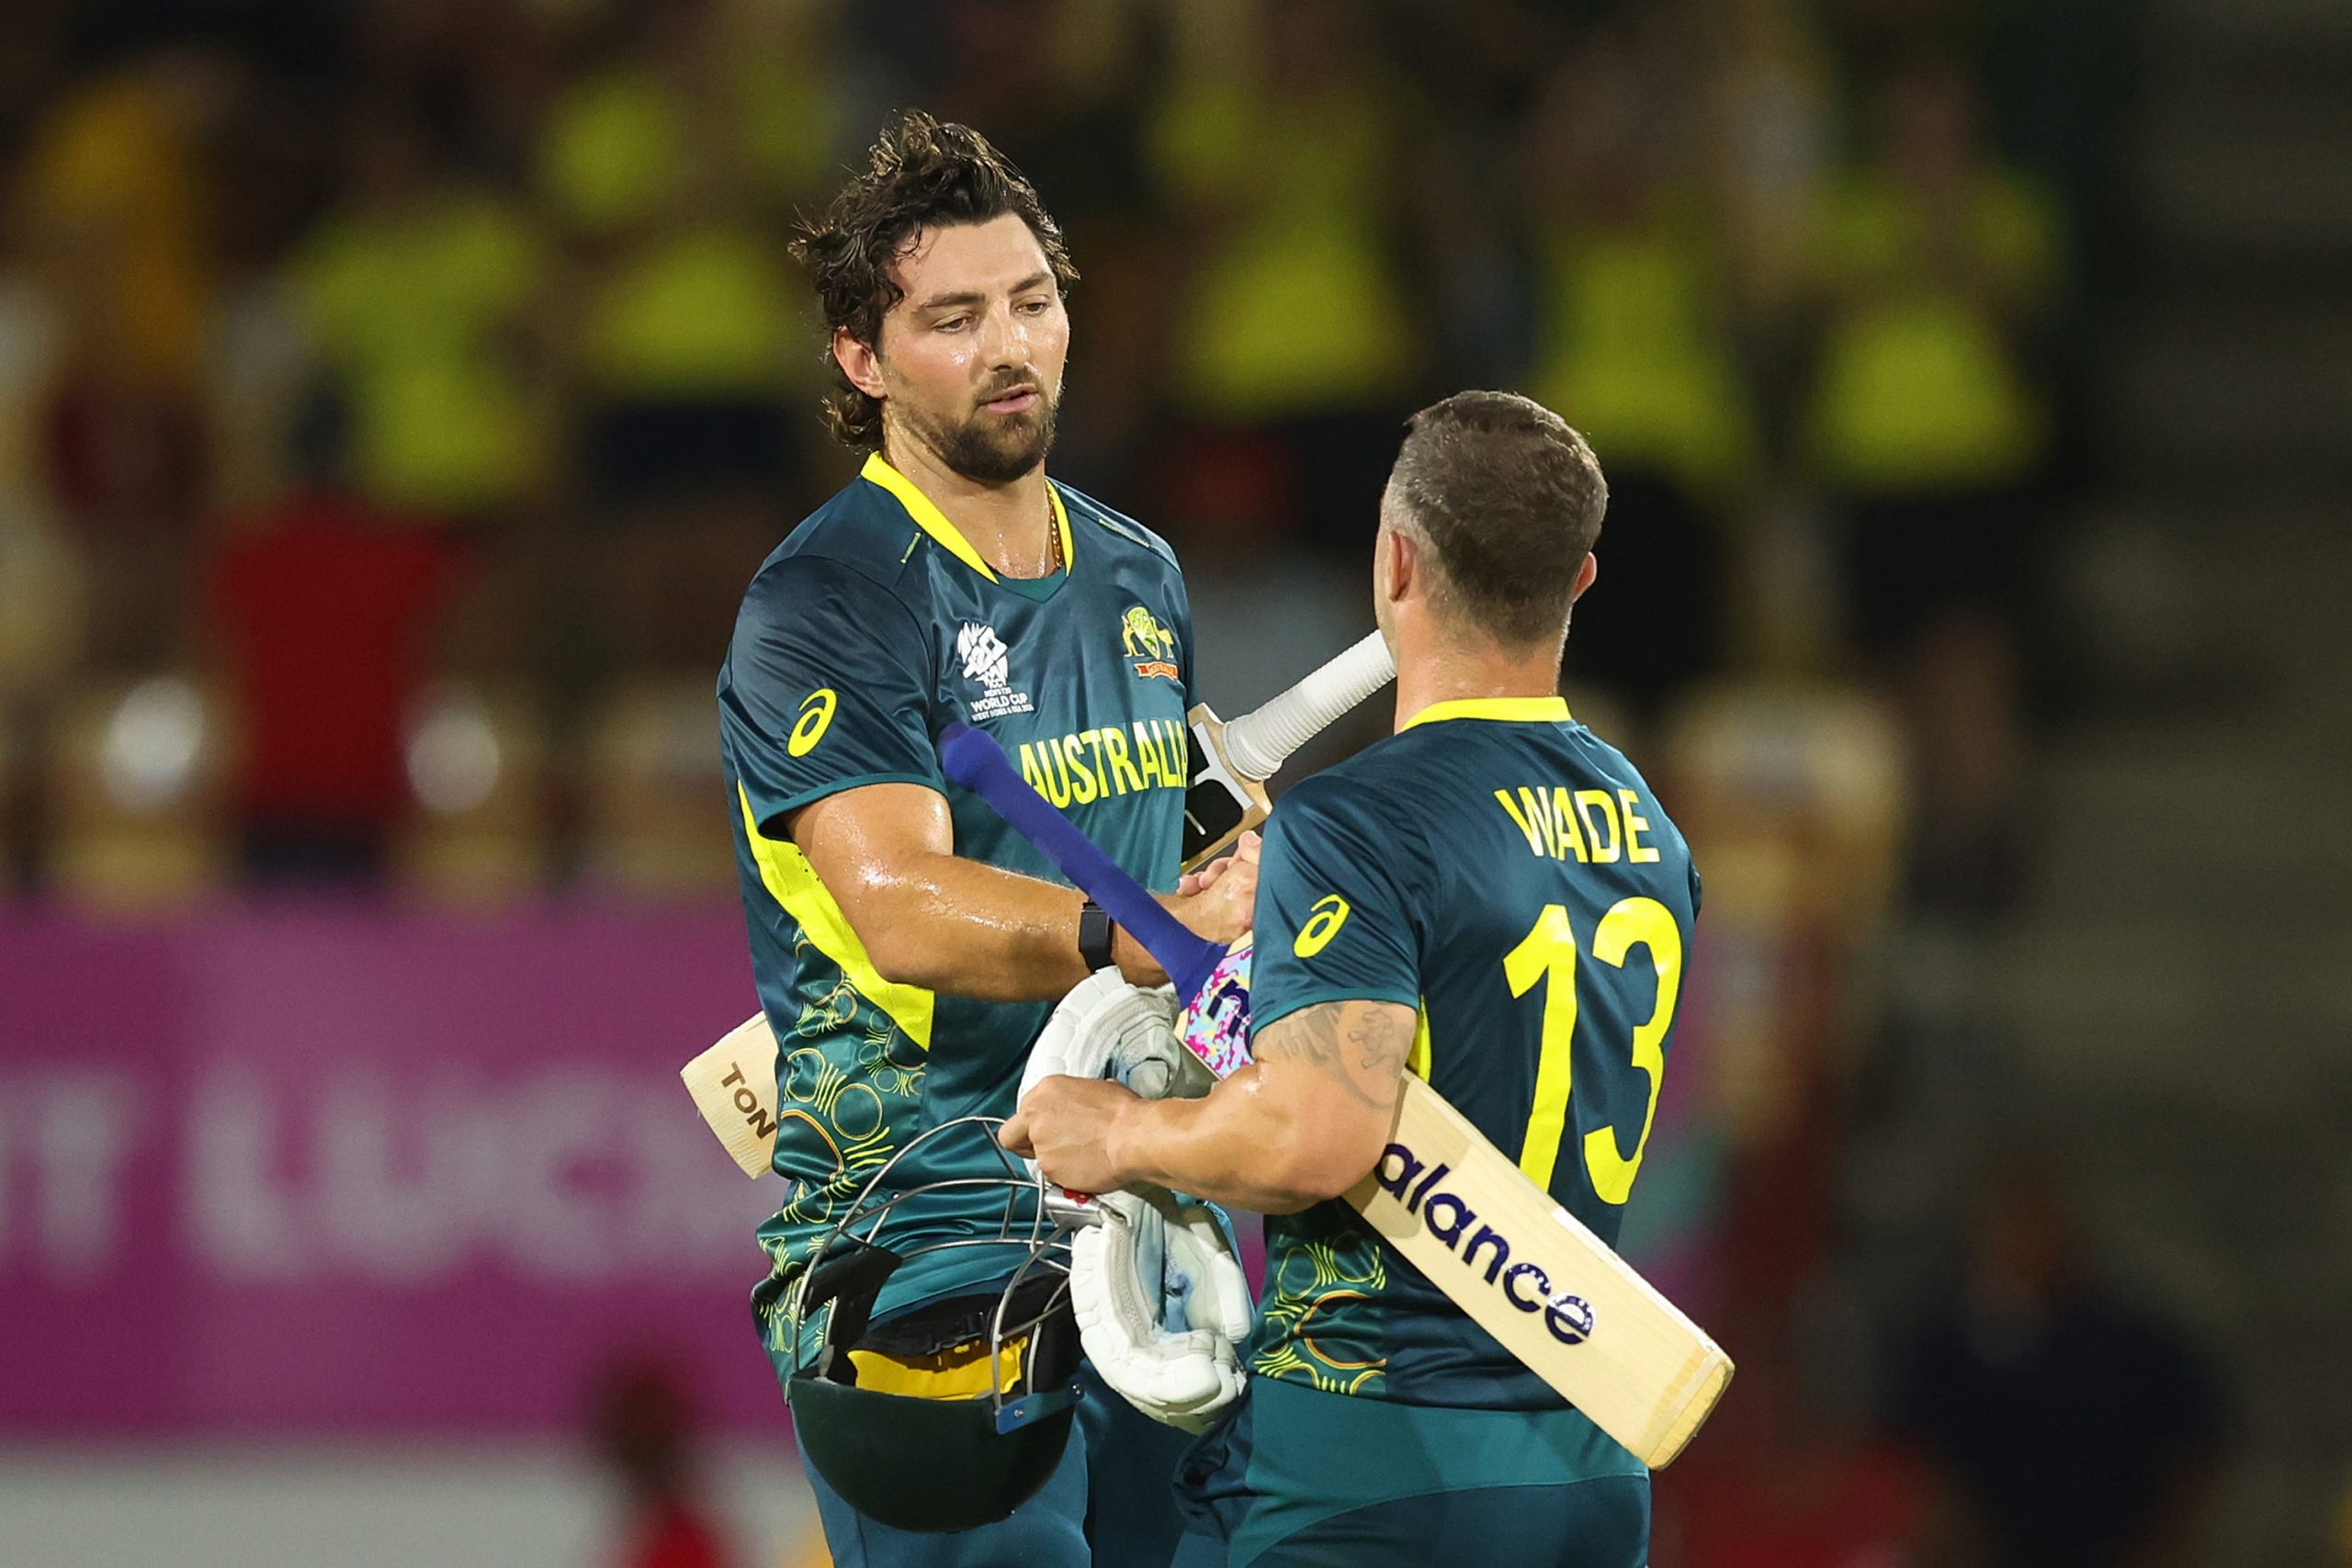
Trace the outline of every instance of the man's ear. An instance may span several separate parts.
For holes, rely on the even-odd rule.
[[[1399,529],[1384,527],[1378,533],[1378,547],[1383,553],[1382,567],[1388,600],[1392,604],[1402,602],[1413,591],[1421,569],[1416,542]]]
[[[881,400],[886,394],[877,355],[872,346],[858,339],[846,328],[836,328],[831,336],[831,352],[836,362],[853,387],[871,397]]]
[[[1571,604],[1580,598],[1590,588],[1598,578],[1597,557],[1589,552],[1581,563],[1571,592]]]

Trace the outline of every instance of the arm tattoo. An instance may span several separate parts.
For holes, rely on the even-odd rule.
[[[1389,1003],[1350,1001],[1312,1005],[1277,1021],[1253,1039],[1254,1055],[1260,1061],[1290,1060],[1318,1070],[1370,1108],[1385,1111],[1396,1104],[1404,1066],[1411,1047],[1415,1027],[1413,1015]]]

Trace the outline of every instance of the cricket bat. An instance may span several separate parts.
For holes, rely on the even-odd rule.
[[[1374,631],[1261,706],[1225,725],[1206,705],[1196,705],[1190,712],[1190,769],[1185,807],[1182,866],[1191,871],[1266,819],[1271,806],[1263,784],[1299,747],[1395,677],[1395,662],[1380,635]],[[754,1179],[771,1171],[778,1108],[775,1082],[776,1043],[764,1014],[755,1014],[694,1058],[680,1075],[701,1116],[741,1169]]]
[[[1711,1412],[1730,1380],[1733,1363],[1713,1339],[1523,1173],[1426,1082],[1408,1076],[1389,1143],[1374,1169],[1345,1196],[1381,1235],[1531,1371],[1654,1470],[1671,1462]],[[992,737],[959,723],[942,734],[941,757],[947,776],[983,797],[1145,946],[1169,973],[1193,1020],[1210,1019],[1228,1038],[1204,1042],[1189,1028],[1185,1044],[1221,1076],[1238,1068],[1248,1009],[1237,966],[1227,950],[1191,932],[1018,775]]]
[[[1395,663],[1382,636],[1376,630],[1260,707],[1227,725],[1205,704],[1194,705],[1188,716],[1191,737],[1182,863],[1187,871],[1227,848],[1244,831],[1263,823],[1272,809],[1264,784],[1298,748],[1395,677]]]

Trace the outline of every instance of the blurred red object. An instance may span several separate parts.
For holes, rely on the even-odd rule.
[[[594,1419],[594,1437],[600,1454],[628,1493],[628,1515],[619,1550],[611,1560],[616,1568],[721,1568],[730,1555],[697,1500],[694,1409],[678,1374],[661,1360],[628,1360],[614,1368],[598,1391]]]
[[[196,513],[209,478],[209,432],[200,404],[183,389],[171,383],[143,383],[103,375],[85,364],[59,379],[45,411],[48,476],[54,498],[80,532],[178,545]]]
[[[406,801],[401,744],[407,707],[429,670],[432,635],[460,566],[454,547],[427,527],[386,514],[364,501],[329,490],[297,488],[235,525],[210,564],[207,596],[215,643],[235,700],[243,736],[237,797],[248,836],[339,836],[366,850],[397,823]]]
[[[1929,1493],[1917,1462],[1888,1443],[1864,1441],[1798,1450],[1756,1448],[1676,1475],[1667,1484],[1680,1494],[1679,1562],[1704,1568],[1886,1568],[1911,1561],[1929,1517]]]
[[[1750,1339],[1731,1398],[1690,1453],[1657,1481],[1653,1561],[1661,1568],[1892,1568],[1924,1561],[1921,1549],[1933,1531],[1941,1504],[1933,1477],[1917,1455],[1883,1432],[1862,1411],[1806,1388],[1792,1325]]]

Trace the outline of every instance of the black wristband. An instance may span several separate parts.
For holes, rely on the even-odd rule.
[[[1089,898],[1082,906],[1079,924],[1078,949],[1091,974],[1112,965],[1114,925],[1107,911]]]

